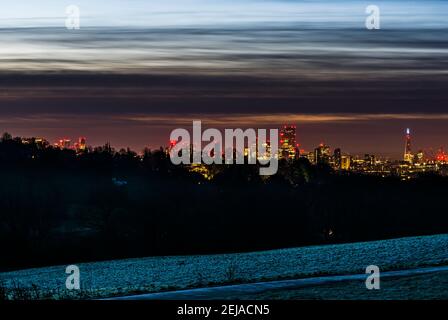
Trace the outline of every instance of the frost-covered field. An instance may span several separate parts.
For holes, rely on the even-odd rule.
[[[416,268],[423,266],[448,265],[448,234],[432,236],[415,237],[369,242],[336,245],[316,246],[248,253],[193,256],[175,256],[142,258],[78,264],[81,272],[81,292],[72,297],[104,297],[198,287],[235,282],[252,282],[327,274],[341,274],[364,273],[367,265],[377,265],[383,270]],[[39,298],[63,298],[72,296],[65,289],[65,266],[48,267],[24,270],[0,274],[0,279],[7,287],[36,288]]]
[[[448,272],[441,272],[425,274],[419,274],[411,276],[386,278],[381,278],[381,290],[366,290],[364,280],[340,282],[327,285],[310,286],[292,290],[276,290],[268,291],[258,294],[239,295],[237,299],[244,300],[443,300],[448,300]],[[231,296],[226,299],[233,299]]]

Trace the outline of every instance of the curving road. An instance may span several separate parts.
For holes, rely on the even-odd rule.
[[[357,274],[353,275],[342,275],[314,277],[299,279],[263,282],[248,284],[229,285],[225,286],[202,288],[165,292],[145,294],[112,298],[107,300],[210,300],[233,299],[240,299],[277,298],[282,299],[282,293],[288,293],[283,298],[301,298],[300,294],[296,296],[289,294],[295,290],[310,288],[323,288],[327,285],[338,287],[344,286],[344,283],[351,283],[354,281],[362,281],[360,288],[367,291],[363,283],[368,275],[364,274]],[[389,279],[393,280],[426,275],[443,274],[444,279],[448,279],[448,266],[439,266],[405,270],[381,272],[381,281]],[[342,299],[345,297],[342,292],[338,297]],[[440,282],[439,279],[435,280],[430,280],[434,282]],[[434,288],[431,283],[427,288]],[[417,286],[417,291],[413,291],[418,293],[419,290]],[[406,288],[401,291],[407,291]],[[426,294],[421,297],[425,298]],[[394,295],[390,298],[394,299]]]

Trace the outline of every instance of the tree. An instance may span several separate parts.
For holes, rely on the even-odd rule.
[[[6,132],[4,133],[3,134],[1,140],[3,142],[12,140],[12,135],[10,133]]]

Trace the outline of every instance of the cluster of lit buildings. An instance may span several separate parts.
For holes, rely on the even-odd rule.
[[[60,139],[53,144],[52,147],[63,150],[66,149],[74,150],[77,152],[81,152],[86,151],[87,147],[87,141],[85,137],[79,137],[77,142],[72,144],[71,140],[66,138]],[[49,141],[44,138],[34,137],[30,138],[21,138],[21,144],[32,144],[37,146],[41,148],[46,148],[50,146]]]
[[[72,144],[72,140],[65,138],[61,139],[54,143],[53,146],[62,150],[65,149],[69,149],[74,150],[78,152],[82,152],[86,150],[87,146],[87,141],[85,137],[79,137],[77,142],[76,142]]]
[[[42,138],[37,138],[33,137],[31,138],[21,138],[21,143],[24,144],[28,144],[35,145],[41,148],[45,148],[49,146],[49,142],[46,139]]]
[[[340,172],[352,172],[382,176],[384,177],[393,175],[402,177],[404,179],[409,179],[422,173],[436,172],[444,175],[448,175],[448,156],[441,148],[435,156],[428,156],[421,149],[414,154],[412,151],[411,129],[407,129],[405,133],[405,146],[403,159],[392,161],[388,159],[382,159],[373,154],[366,154],[362,156],[355,156],[343,153],[339,147],[331,151],[331,147],[323,143],[318,146],[309,152],[301,149],[297,141],[296,125],[286,125],[280,128],[279,147],[278,154],[273,155],[276,159],[289,161],[304,158],[308,159],[311,164],[318,165],[327,165]],[[264,146],[265,154],[258,154],[256,146],[247,146],[244,150],[244,157],[254,157],[257,159],[267,159],[271,158],[271,151],[270,144],[268,141]],[[167,150],[167,154],[176,145],[176,141],[171,141]],[[205,170],[202,165],[197,165],[192,169],[197,170]]]
[[[296,126],[292,125],[285,125],[280,129],[279,146],[278,154],[273,155],[276,159],[289,161],[301,158],[306,158],[311,163],[317,165],[327,165],[340,172],[354,172],[384,176],[396,175],[400,176],[404,179],[409,179],[422,173],[435,172],[444,175],[448,175],[448,156],[441,147],[435,155],[427,155],[422,149],[413,154],[411,130],[407,129],[405,133],[405,146],[402,160],[391,161],[391,160],[378,158],[372,154],[366,154],[363,156],[353,156],[342,152],[340,148],[332,150],[329,146],[323,143],[310,152],[300,149],[297,139]],[[59,140],[52,145],[54,148],[74,150],[78,153],[88,150],[86,137],[79,137],[75,144],[69,139],[64,138]],[[271,150],[269,142],[265,142],[264,148],[265,154],[258,154],[256,146],[246,147],[244,151],[244,157],[254,157],[257,159],[271,159]],[[22,138],[22,144],[33,144],[43,148],[49,147],[50,143],[45,138]],[[176,141],[171,141],[167,149],[167,154],[176,145]],[[199,167],[194,169],[199,169],[203,166]]]
[[[331,166],[334,170],[349,172],[347,171],[385,176],[393,175],[397,175],[405,179],[409,179],[422,173],[426,173],[435,172],[444,175],[448,175],[448,156],[441,148],[435,156],[427,156],[424,151],[420,150],[414,154],[412,151],[412,142],[410,129],[406,129],[405,140],[405,148],[402,160],[394,161],[378,158],[372,154],[366,154],[362,157],[343,154],[340,148],[336,148],[332,153],[329,145],[321,144],[311,152],[298,149],[295,136],[295,127],[291,126],[287,126],[282,129],[283,135],[294,136],[283,143],[280,153],[280,157],[298,158],[302,157],[306,158],[312,163],[317,165],[324,164]],[[295,153],[289,153],[294,147]],[[291,140],[294,144],[287,142]]]

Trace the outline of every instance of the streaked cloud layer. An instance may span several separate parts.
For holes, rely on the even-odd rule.
[[[375,1],[381,9],[382,31],[368,31],[364,28],[366,1],[347,0],[341,1],[273,1],[253,0],[231,1],[204,0],[152,1],[135,0],[128,2],[98,0],[94,1],[80,0],[73,2],[81,8],[81,31],[65,30],[65,6],[74,3],[67,1],[24,1],[3,4],[0,11],[1,61],[0,70],[41,71],[84,71],[138,73],[177,73],[181,72],[210,73],[253,73],[283,76],[302,74],[315,78],[337,77],[341,74],[366,77],[366,72],[384,75],[414,72],[446,72],[448,49],[446,33],[448,22],[443,12],[448,12],[448,1]]]
[[[132,0],[124,2],[120,0],[40,0],[37,5],[36,0],[21,0],[2,3],[2,9],[0,13],[0,27],[62,27],[64,23],[66,5],[77,5],[81,10],[83,20],[82,24],[86,27],[197,27],[215,27],[272,24],[293,24],[297,26],[317,28],[350,27],[359,28],[364,22],[366,6],[372,4],[378,5],[382,10],[382,20],[385,27],[389,28],[445,28],[448,24],[445,14],[448,6],[445,0],[414,1],[400,0],[378,0],[374,1],[354,0],[342,0],[338,1],[326,0],[167,0],[163,1],[147,0]]]
[[[1,64],[0,71],[43,72],[99,72],[153,74],[246,74],[276,77],[294,77],[298,75],[316,79],[338,78],[342,75],[349,78],[388,77],[413,74],[446,74],[448,67],[448,39],[445,30],[434,30],[430,32],[420,30],[408,31],[397,30],[370,32],[360,29],[341,30],[307,29],[286,27],[264,27],[240,29],[180,29],[174,30],[156,29],[83,29],[72,33],[57,29],[28,29],[0,30],[3,45],[0,49]]]

